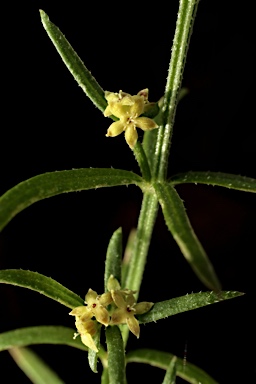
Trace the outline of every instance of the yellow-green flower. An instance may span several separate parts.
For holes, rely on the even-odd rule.
[[[92,319],[90,318],[95,317],[97,321],[106,326],[109,324],[109,320],[110,320],[108,312],[102,303],[101,296],[99,296],[96,292],[91,289],[89,289],[87,295],[86,293],[85,300],[86,306],[80,306],[73,309],[70,313],[70,315],[79,316],[83,322]]]
[[[80,319],[82,318],[76,317],[76,321],[75,324],[78,331],[78,334],[74,334],[74,339],[80,333],[81,339],[84,345],[96,352],[98,352],[98,348],[97,348],[93,339],[93,336],[97,333],[98,329],[98,325],[96,321],[90,320],[84,321]]]
[[[142,314],[147,312],[150,310],[154,303],[146,302],[137,303],[133,294],[137,292],[127,289],[121,289],[119,282],[111,275],[108,280],[107,287],[111,294],[112,299],[116,307],[111,314],[111,318],[110,325],[120,324],[124,324],[126,323],[131,332],[139,339],[140,330],[139,323],[135,316],[137,314]]]
[[[119,118],[119,120],[111,124],[107,132],[106,137],[114,137],[120,134],[124,131],[126,141],[132,149],[137,142],[138,136],[136,128],[137,127],[145,131],[154,129],[159,127],[152,119],[145,117],[138,117],[144,112],[145,106],[148,102],[148,90],[146,89],[141,91],[136,95],[132,96],[119,90],[119,93],[113,93],[106,91],[105,93],[105,97],[108,102],[108,105],[104,112],[104,116],[109,117],[107,116],[113,115]]]
[[[131,332],[139,339],[140,331],[139,323],[135,316],[136,315],[145,313],[150,310],[154,303],[146,302],[142,302],[137,304],[134,296],[131,292],[126,295],[123,294],[122,291],[111,291],[113,300],[117,308],[114,311],[111,316],[111,325],[118,324],[124,324],[126,323]]]
[[[97,352],[99,352],[94,342],[93,337],[96,333],[98,329],[97,321],[91,320],[92,317],[95,317],[98,322],[108,327],[110,321],[110,317],[108,312],[105,307],[105,303],[107,304],[106,298],[99,296],[96,292],[91,289],[89,289],[85,297],[85,302],[86,306],[79,306],[73,309],[70,313],[70,315],[75,316],[76,321],[75,324],[79,334],[81,335],[81,339],[84,344],[88,347]]]

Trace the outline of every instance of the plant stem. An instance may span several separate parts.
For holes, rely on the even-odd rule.
[[[151,179],[151,174],[147,158],[145,153],[143,147],[139,141],[138,140],[135,146],[134,145],[133,152],[135,157],[138,163],[143,177],[145,181],[150,181]]]
[[[172,49],[172,53],[169,68],[163,104],[161,109],[162,115],[162,124],[158,131],[158,136],[155,149],[153,176],[158,180],[165,180],[167,173],[169,152],[170,152],[171,139],[177,106],[178,98],[184,69],[188,50],[190,38],[192,34],[193,26],[199,1],[200,0],[180,0],[178,15]]]
[[[158,200],[156,196],[150,192],[144,192],[142,204],[139,218],[134,246],[134,250],[132,254],[127,273],[126,278],[124,282],[124,287],[128,288],[132,290],[136,291],[136,298],[138,298],[140,288],[142,281],[148,253],[150,243],[155,222],[158,210]],[[129,331],[128,327],[125,327],[122,332],[122,335],[124,342],[125,347],[128,339]]]
[[[192,28],[199,0],[180,0],[178,16],[172,50],[172,55],[170,63],[162,110],[162,126],[158,129],[158,133],[155,146],[155,152],[151,151],[153,158],[148,160],[151,165],[153,172],[153,177],[158,181],[166,179],[172,131],[180,88],[190,37],[192,33]],[[134,248],[129,267],[125,284],[127,288],[137,291],[136,295],[138,297],[141,284],[146,263],[148,251],[157,214],[158,208],[158,200],[155,194],[151,191],[145,191],[138,221],[137,233]],[[128,336],[128,330],[123,332],[124,343],[126,344]]]
[[[126,379],[125,378],[125,363],[124,346],[122,337],[118,326],[111,326],[106,329],[106,337],[108,356],[108,362],[109,382],[112,384],[125,384]]]

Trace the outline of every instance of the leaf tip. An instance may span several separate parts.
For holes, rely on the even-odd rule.
[[[49,21],[49,18],[47,14],[41,9],[39,9],[39,11],[42,22],[47,21]]]

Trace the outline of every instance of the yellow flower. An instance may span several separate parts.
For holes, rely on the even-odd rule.
[[[94,342],[93,337],[97,332],[98,331],[97,322],[92,320],[90,320],[84,321],[80,319],[82,318],[76,317],[76,321],[75,324],[78,331],[78,334],[76,333],[73,338],[75,338],[79,333],[81,337],[81,340],[85,346],[86,345],[89,348],[96,352],[98,352],[98,348],[96,346]]]
[[[107,287],[111,294],[112,299],[116,307],[112,313],[111,318],[110,325],[120,324],[124,324],[126,323],[131,332],[139,339],[140,329],[138,320],[134,316],[137,314],[141,314],[145,313],[149,311],[154,304],[150,302],[142,302],[137,304],[134,295],[135,291],[130,290],[126,289],[122,290],[118,281],[111,275],[108,280]]]
[[[98,323],[90,318],[95,317],[98,322],[108,327],[110,321],[110,317],[108,311],[104,306],[106,302],[106,298],[99,296],[96,292],[91,289],[89,289],[85,297],[86,306],[79,306],[73,309],[69,314],[75,316],[76,320],[75,324],[79,334],[81,335],[81,339],[84,344],[91,349],[97,352],[99,352],[94,342],[93,337],[98,331]],[[77,336],[77,334],[74,335]]]
[[[99,296],[96,292],[89,288],[88,292],[85,297],[85,302],[88,306],[80,306],[73,309],[70,313],[70,315],[78,316],[84,321],[90,320],[93,317],[95,317],[97,321],[106,326],[109,324],[109,316],[108,312],[102,303],[101,296]]]
[[[150,310],[154,303],[147,302],[143,302],[136,304],[135,296],[131,293],[125,295],[120,291],[111,291],[112,297],[114,302],[117,307],[112,314],[111,319],[111,325],[118,324],[124,324],[126,323],[131,332],[139,339],[140,331],[139,323],[135,316],[137,314],[142,314],[147,312]]]
[[[120,134],[124,131],[126,141],[132,149],[137,142],[138,136],[136,128],[137,127],[145,131],[154,129],[159,127],[152,119],[145,117],[138,117],[144,112],[145,106],[148,102],[148,90],[146,89],[141,91],[136,95],[132,96],[119,90],[119,93],[113,93],[106,91],[105,93],[105,97],[108,102],[108,105],[104,112],[104,116],[109,117],[107,116],[113,115],[119,118],[119,120],[111,124],[107,132],[106,137],[114,137]]]

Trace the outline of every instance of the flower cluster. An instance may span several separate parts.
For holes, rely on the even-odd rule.
[[[90,288],[85,297],[85,302],[86,306],[80,306],[73,309],[69,314],[75,316],[76,320],[75,324],[78,332],[75,337],[80,334],[82,342],[88,347],[98,353],[98,349],[95,344],[93,338],[98,331],[98,322],[106,326],[111,325],[126,324],[132,333],[139,339],[140,329],[138,320],[135,317],[135,315],[145,313],[149,311],[154,304],[150,302],[146,302],[136,303],[134,295],[135,292],[127,289],[122,290],[118,281],[111,275],[107,283],[108,292],[101,295],[91,289]],[[97,320],[92,320],[93,317]]]
[[[124,131],[126,141],[132,149],[137,142],[138,136],[136,128],[137,127],[145,131],[154,129],[159,127],[158,126],[153,119],[144,116],[138,117],[143,114],[148,104],[148,89],[144,89],[136,95],[131,96],[131,95],[120,90],[119,93],[105,92],[105,97],[108,103],[103,115],[106,117],[113,115],[119,118],[119,120],[111,124],[107,132],[106,136],[111,137],[116,136],[120,134]]]

